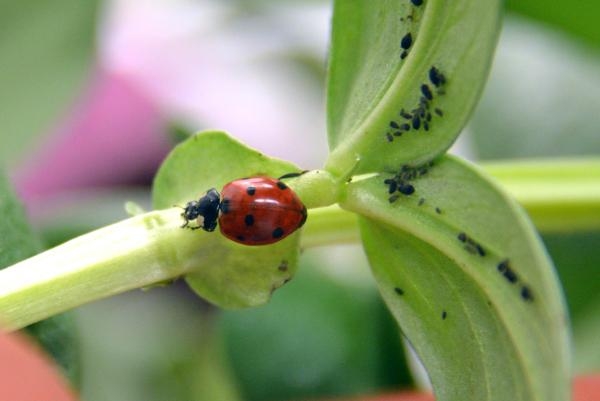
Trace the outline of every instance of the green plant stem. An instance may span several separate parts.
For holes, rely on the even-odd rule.
[[[180,209],[174,208],[139,215],[89,233],[0,271],[0,319],[5,328],[16,329],[86,303],[133,289],[155,285],[182,276],[202,263],[201,256],[196,253],[203,238],[199,233],[181,229]],[[483,167],[517,198],[530,214],[538,228],[543,232],[571,231],[600,229],[600,160],[579,160],[575,161],[545,161],[489,164]],[[303,248],[343,243],[357,243],[359,239],[356,216],[336,206],[311,209],[300,243]]]
[[[515,197],[526,209],[538,229],[543,232],[568,232],[600,229],[600,159],[578,159],[574,160],[562,159],[551,159],[483,164],[484,169],[501,183],[504,188]]]
[[[503,187],[516,198],[527,211],[540,232],[549,233],[600,230],[600,159],[578,160],[538,160],[482,164],[483,169],[500,182]],[[355,242],[359,240],[357,221],[352,213],[345,211],[336,206],[312,210],[302,238],[302,245],[306,247]]]
[[[198,236],[190,235],[190,231],[180,229],[180,209],[169,209],[148,213],[127,219],[81,236],[0,271],[0,318],[2,326],[9,329],[16,329],[88,302],[137,288],[153,285],[183,275],[193,265],[195,245],[198,241]]]

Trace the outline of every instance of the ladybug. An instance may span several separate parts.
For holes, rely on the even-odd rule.
[[[307,216],[307,209],[296,194],[284,183],[278,179],[262,176],[235,180],[225,185],[220,194],[215,188],[211,188],[198,200],[191,201],[187,203],[181,215],[184,220],[183,228],[200,229],[210,232],[214,231],[218,223],[221,233],[226,237],[235,242],[246,245],[265,245],[274,243],[290,235],[305,223]],[[195,220],[198,226],[190,226],[189,222]]]

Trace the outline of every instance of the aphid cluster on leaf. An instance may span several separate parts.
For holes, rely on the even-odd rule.
[[[429,83],[422,83],[420,86],[420,97],[417,105],[408,111],[402,108],[397,115],[405,121],[393,119],[389,123],[389,130],[385,135],[388,142],[392,142],[395,137],[399,137],[410,131],[418,131],[422,129],[426,132],[430,130],[434,114],[440,118],[444,116],[444,112],[441,108],[432,106],[435,96],[445,94],[444,86],[448,83],[445,76],[437,67],[432,66],[428,73]],[[430,84],[435,88],[433,90]]]
[[[391,203],[395,202],[401,195],[412,195],[415,191],[415,187],[409,182],[428,173],[430,167],[433,166],[433,162],[431,162],[417,167],[413,167],[406,165],[402,166],[398,172],[393,177],[385,179],[383,183],[388,186],[388,194],[390,194],[389,201]]]
[[[476,254],[483,257],[487,254],[484,249],[480,244],[463,232],[460,232],[457,237],[460,242],[464,243],[464,249],[468,251],[468,252],[472,254]]]
[[[497,267],[498,272],[502,274],[505,279],[511,284],[516,284],[520,282],[520,280],[517,274],[512,267],[509,260],[505,259],[498,264]],[[533,294],[529,286],[525,284],[521,284],[520,294],[523,300],[531,302],[534,299]]]

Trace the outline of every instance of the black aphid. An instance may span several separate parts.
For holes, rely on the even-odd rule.
[[[426,84],[422,84],[421,87],[421,91],[423,95],[426,99],[430,101],[433,99],[433,95],[428,85]]]
[[[529,287],[524,285],[521,289],[521,297],[526,301],[533,301],[533,295]]]
[[[406,119],[412,119],[413,116],[405,111],[404,109],[401,109],[399,113],[399,115]]]
[[[412,43],[412,36],[410,32],[409,31],[401,40],[401,47],[406,50],[407,50],[411,47]]]
[[[413,185],[409,184],[400,184],[398,187],[398,191],[403,194],[406,195],[410,195],[414,193],[415,191],[415,189]]]
[[[418,130],[420,128],[421,122],[420,118],[419,116],[415,116],[412,121],[412,125],[413,129]]]

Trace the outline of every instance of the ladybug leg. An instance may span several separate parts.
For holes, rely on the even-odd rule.
[[[201,228],[203,227],[197,226],[193,226],[189,225],[189,220],[186,220],[183,225],[180,226],[180,228],[186,228],[192,230],[196,230]]]

